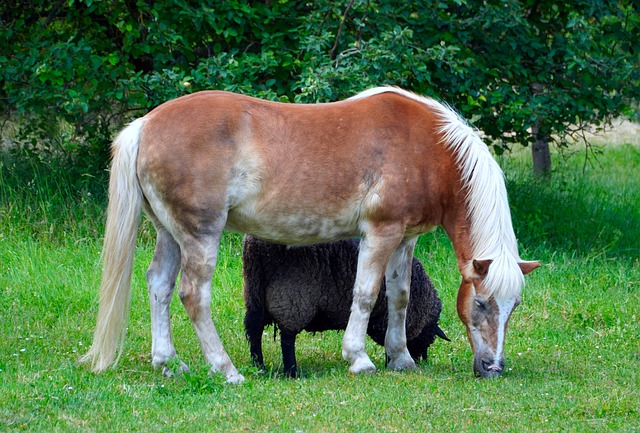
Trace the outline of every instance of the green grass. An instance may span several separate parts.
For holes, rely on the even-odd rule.
[[[385,370],[383,349],[368,341],[370,355],[380,371],[374,376],[351,376],[340,354],[341,333],[301,334],[297,347],[302,378],[293,381],[282,377],[279,347],[270,329],[264,339],[267,372],[261,373],[251,366],[242,326],[243,312],[239,234],[224,235],[219,265],[215,276],[214,319],[229,354],[247,379],[242,386],[226,386],[220,376],[208,376],[195,334],[177,297],[172,306],[173,333],[180,358],[191,367],[191,374],[167,379],[150,366],[150,321],[144,273],[153,253],[153,231],[147,222],[143,223],[135,264],[131,315],[124,355],[118,368],[96,376],[77,361],[90,345],[95,316],[104,202],[100,188],[47,170],[4,162],[0,175],[0,431],[304,431],[450,431],[455,432],[522,431],[640,431],[640,188],[639,184],[640,148],[620,146],[606,149],[598,167],[582,172],[581,161],[555,159],[558,170],[551,179],[536,180],[528,176],[528,158],[519,156],[503,161],[522,258],[539,260],[545,265],[527,278],[523,302],[512,317],[506,349],[507,371],[497,380],[479,380],[471,374],[471,352],[454,307],[459,278],[451,245],[441,231],[422,237],[416,250],[444,299],[441,325],[453,342],[438,341],[431,347],[429,360],[413,372],[393,372]]]

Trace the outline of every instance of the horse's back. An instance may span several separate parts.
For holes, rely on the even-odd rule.
[[[323,104],[282,104],[225,92],[207,91],[169,101],[150,112],[142,133],[139,151],[138,170],[144,192],[170,207],[173,218],[190,220],[190,226],[197,226],[212,215],[225,213],[227,227],[269,240],[292,243],[311,243],[360,235],[363,223],[379,220],[400,221],[407,226],[418,226],[418,230],[437,223],[438,214],[425,218],[426,199],[437,199],[438,193],[429,182],[445,169],[436,133],[438,118],[425,105],[397,94],[382,94],[363,99]]]

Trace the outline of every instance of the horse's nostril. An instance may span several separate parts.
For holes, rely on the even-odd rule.
[[[503,369],[502,365],[492,363],[492,362],[486,360],[482,360],[482,366],[485,371],[489,373],[500,373],[504,370]]]

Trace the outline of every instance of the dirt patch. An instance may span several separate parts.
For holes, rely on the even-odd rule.
[[[590,133],[585,134],[590,143],[597,145],[619,145],[628,144],[636,146],[640,146],[640,124],[628,121],[629,120],[614,120],[612,128],[604,132],[594,134]]]

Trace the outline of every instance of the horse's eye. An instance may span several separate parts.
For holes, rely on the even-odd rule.
[[[487,307],[486,301],[485,303],[484,301],[477,299],[474,300],[474,301],[477,308],[482,309],[480,310],[485,310]]]

